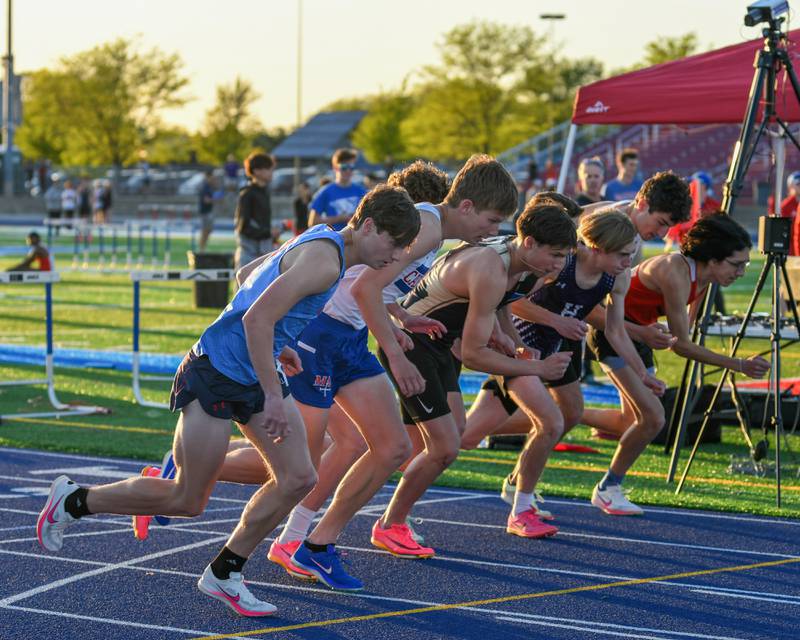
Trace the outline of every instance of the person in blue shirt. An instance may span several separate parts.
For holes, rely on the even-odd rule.
[[[406,191],[398,187],[380,186],[366,195],[343,231],[334,231],[325,225],[317,225],[270,254],[255,259],[244,268],[246,278],[230,303],[206,330],[181,363],[175,377],[170,400],[171,410],[180,412],[172,449],[177,470],[174,481],[145,475],[110,484],[84,488],[62,475],[55,479],[37,523],[37,536],[44,549],[57,552],[62,547],[64,529],[81,517],[101,513],[128,515],[194,517],[204,510],[224,462],[231,434],[231,419],[259,453],[273,475],[249,500],[238,524],[219,554],[206,568],[197,584],[200,591],[245,616],[271,616],[277,608],[256,598],[243,582],[242,567],[255,548],[315,485],[317,477],[308,449],[304,424],[287,386],[284,373],[290,375],[301,371],[300,357],[288,346],[324,307],[348,268],[361,264],[378,270],[398,261],[420,231],[420,216]]]
[[[643,182],[638,176],[639,164],[639,159],[638,150],[631,148],[625,148],[618,154],[616,163],[618,170],[617,178],[606,183],[603,189],[603,196],[605,200],[616,201],[633,200],[642,186]]]
[[[355,211],[367,191],[363,186],[352,182],[355,165],[358,155],[355,150],[343,148],[337,150],[332,157],[332,166],[335,177],[334,181],[321,188],[314,196],[309,207],[309,227],[322,223],[328,224],[336,230],[341,230],[346,224]]]

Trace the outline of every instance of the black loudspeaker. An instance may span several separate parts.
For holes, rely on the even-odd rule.
[[[705,430],[701,443],[721,443],[721,428],[723,424],[737,424],[730,392],[722,391],[715,406],[714,414]],[[696,439],[703,419],[703,414],[710,403],[715,387],[711,385],[703,385],[699,398],[695,404],[694,411],[687,421],[687,428],[683,446],[692,446]],[[662,445],[666,444],[669,424],[678,391],[676,387],[669,387],[661,399],[665,414],[665,426],[652,442]],[[672,444],[674,437],[674,433],[670,443]]]
[[[790,239],[792,219],[787,217],[761,216],[759,219],[759,251],[764,254],[769,253],[788,255],[790,248]]]

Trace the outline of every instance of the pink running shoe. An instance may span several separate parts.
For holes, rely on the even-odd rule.
[[[373,545],[386,550],[398,557],[411,558],[429,558],[435,555],[435,549],[420,545],[414,538],[411,529],[405,524],[397,524],[382,528],[378,519],[372,529],[371,541]]]
[[[551,536],[556,534],[559,530],[555,526],[542,522],[536,512],[531,508],[515,516],[510,513],[507,523],[507,533],[527,538],[542,538]]]
[[[146,516],[134,515],[132,518],[132,522],[133,532],[136,539],[141,541],[146,540],[149,534],[149,526],[154,516]],[[155,466],[147,466],[142,469],[141,474],[144,477],[160,477],[160,468]]]
[[[305,580],[316,581],[316,576],[302,568],[295,565],[292,560],[292,556],[303,541],[297,540],[291,541],[284,543],[280,543],[276,538],[271,545],[267,555],[269,560],[281,566],[290,576]]]

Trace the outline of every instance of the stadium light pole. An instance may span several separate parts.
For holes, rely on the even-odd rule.
[[[302,119],[302,54],[303,32],[303,0],[297,0],[297,57],[296,80],[296,130],[300,128]],[[296,154],[294,160],[294,188],[297,193],[301,180],[300,157]]]
[[[13,158],[14,124],[12,109],[14,105],[13,89],[14,81],[12,45],[12,0],[7,0],[7,54],[4,58],[3,110],[3,121],[2,126],[3,142],[5,146],[4,165],[4,196],[14,196],[13,171]]]
[[[566,18],[565,14],[559,13],[544,13],[539,15],[539,18],[549,24],[549,30],[548,39],[552,43],[554,43],[555,27],[556,22],[564,20]],[[554,139],[553,128],[551,125],[550,130],[550,134],[548,137],[548,149],[547,154],[548,160],[552,160],[552,151],[554,144]]]

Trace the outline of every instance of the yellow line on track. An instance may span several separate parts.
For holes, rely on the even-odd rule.
[[[692,478],[691,483],[696,484],[711,484],[727,486],[734,486],[748,488],[774,488],[774,484],[758,483],[752,483],[738,480],[719,478]],[[556,471],[561,470],[570,471],[605,472],[606,467],[601,467],[589,465],[563,464],[547,464],[545,468]],[[485,458],[477,456],[468,456],[460,455],[457,460],[480,462],[491,464],[504,464],[513,467],[517,461],[512,459]],[[632,470],[627,472],[626,476],[653,478],[664,478],[664,473]],[[786,485],[782,483],[781,490],[796,492],[800,492],[800,486]]]
[[[733,572],[777,566],[800,562],[800,557],[772,561],[672,574],[647,578],[625,580],[608,583],[542,592],[492,598],[458,603],[437,605],[387,612],[274,627],[268,627],[250,631],[199,637],[192,640],[220,640],[228,638],[248,636],[351,623],[384,618],[397,617],[462,608],[483,606],[552,596],[567,595],[582,592],[596,591],[619,587],[631,586],[656,582],[729,572]]]
[[[39,426],[61,426],[110,431],[117,431],[139,433],[147,433],[171,436],[174,434],[169,430],[148,428],[144,427],[132,427],[116,426],[104,424],[70,421],[58,419],[26,418],[12,418],[6,418],[6,422],[19,422],[31,424]]]

